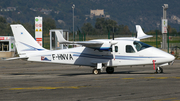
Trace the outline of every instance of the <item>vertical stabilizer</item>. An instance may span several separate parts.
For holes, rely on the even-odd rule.
[[[29,52],[36,51],[41,51],[45,50],[44,48],[40,46],[30,34],[22,25],[18,24],[12,24],[14,25],[10,25],[15,39],[15,42],[18,53],[20,56],[21,57],[27,53]]]

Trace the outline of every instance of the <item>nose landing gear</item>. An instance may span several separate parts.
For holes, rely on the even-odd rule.
[[[163,73],[163,69],[161,67],[157,67],[156,70],[155,74],[156,73]]]
[[[163,73],[163,70],[160,66],[160,65],[156,68],[156,72],[154,73]],[[155,64],[156,60],[152,60],[154,69],[155,71]],[[163,64],[161,66],[165,65],[167,64]]]

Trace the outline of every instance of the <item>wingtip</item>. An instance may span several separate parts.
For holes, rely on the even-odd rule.
[[[137,39],[143,39],[151,37],[152,37],[154,36],[145,34],[140,25],[136,25],[137,37]]]

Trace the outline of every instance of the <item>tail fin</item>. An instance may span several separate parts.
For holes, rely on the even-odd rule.
[[[46,50],[38,44],[35,40],[23,26],[19,24],[12,24],[14,25],[10,25],[15,39],[15,42],[18,53],[20,56],[21,57],[23,57],[26,53],[34,51],[39,51]]]
[[[148,38],[153,36],[151,35],[146,35],[143,31],[140,25],[136,25],[137,37],[139,39],[143,39]]]

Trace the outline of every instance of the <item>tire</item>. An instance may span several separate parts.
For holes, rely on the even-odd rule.
[[[99,69],[93,69],[92,73],[93,71],[93,74],[100,74],[101,73]]]
[[[156,73],[163,73],[163,69],[160,67],[158,68],[161,70],[156,69]]]
[[[114,73],[114,67],[107,67],[106,70],[107,73],[110,74]]]

